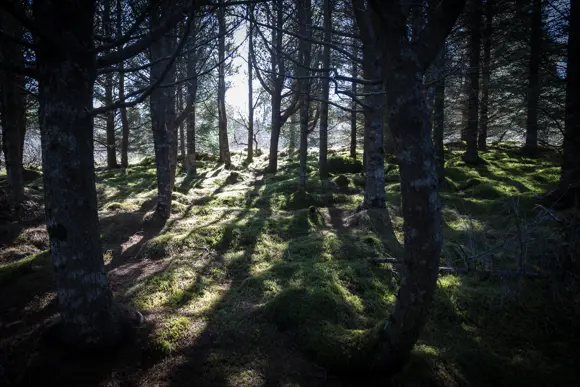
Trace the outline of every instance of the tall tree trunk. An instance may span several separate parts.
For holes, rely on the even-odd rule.
[[[290,119],[289,136],[289,146],[288,144],[289,152],[289,159],[293,159],[295,154],[296,148],[296,127],[298,123],[296,119],[297,117],[295,113]]]
[[[482,94],[481,100],[479,129],[478,140],[478,147],[480,151],[485,151],[487,147],[488,117],[489,93],[490,68],[491,52],[491,44],[494,8],[494,0],[486,0],[485,7],[485,25],[483,37],[483,53],[482,76],[481,92]]]
[[[268,166],[268,171],[271,173],[277,173],[278,155],[278,147],[281,128],[282,124],[281,119],[281,98],[279,93],[278,95],[277,86],[272,93],[271,100],[271,131],[270,144]]]
[[[39,75],[39,115],[41,131],[46,222],[50,241],[51,260],[54,268],[60,312],[65,340],[78,346],[94,346],[107,345],[117,340],[120,333],[119,314],[114,306],[112,294],[105,271],[100,243],[93,155],[93,119],[87,112],[93,105],[93,85],[96,78],[96,59],[94,55],[93,26],[95,7],[95,1],[83,1],[63,0],[57,3],[46,0],[34,1],[35,20],[41,29],[53,31],[58,38],[68,43],[57,50],[48,42],[37,39],[36,58]],[[83,47],[87,50],[76,50],[71,47]]]
[[[218,55],[219,59],[218,78],[218,114],[219,136],[219,144],[220,154],[219,161],[225,164],[227,169],[231,164],[231,160],[229,148],[229,144],[227,130],[227,120],[225,100],[226,87],[225,84],[225,43],[226,25],[224,0],[220,0],[218,9],[219,29],[219,42]]]
[[[185,141],[185,137],[184,122],[182,121],[179,125],[179,134],[180,148],[180,152],[181,158],[183,165],[185,165],[186,155]],[[177,92],[177,101],[178,111],[180,111],[184,108],[183,101],[183,92],[181,87],[178,87]]]
[[[481,0],[470,0],[469,7],[470,22],[469,63],[469,106],[468,112],[469,114],[469,119],[467,127],[467,147],[462,159],[467,163],[477,163],[479,159],[477,143],[478,137],[479,90],[480,44],[481,46],[481,15],[482,5]]]
[[[444,126],[445,116],[444,112],[445,108],[445,80],[444,73],[446,58],[446,48],[443,48],[434,67],[435,71],[435,93],[433,111],[433,137],[435,153],[436,167],[437,174],[439,185],[444,181]]]
[[[0,71],[0,121],[2,128],[2,144],[5,160],[11,205],[17,210],[24,197],[23,166],[23,145],[26,127],[26,111],[25,76],[4,71]],[[0,39],[0,57],[4,62],[19,66],[24,65],[24,54],[20,46],[8,39]],[[21,25],[8,14],[3,12],[0,15],[0,28],[7,34],[15,38],[20,38],[24,35]]]
[[[385,102],[383,85],[379,84],[375,85],[364,85],[365,96],[364,101],[365,105],[364,109],[365,125],[365,176],[364,207],[386,209],[386,204],[384,170],[384,149],[383,138]],[[363,44],[363,70],[365,79],[381,79],[381,69],[375,45]]]
[[[561,190],[567,198],[572,200],[565,200],[572,204],[575,196],[580,195],[580,0],[571,0],[569,24],[568,52],[566,94],[566,111],[565,132],[563,148],[563,158],[560,183]]]
[[[310,92],[308,76],[311,59],[311,43],[305,39],[300,39],[299,44],[300,65],[298,68],[299,75],[300,107],[300,172],[299,185],[301,189],[306,190],[307,174],[307,156],[309,121],[310,99]],[[311,9],[311,0],[300,0],[297,4],[300,35],[304,37],[310,37],[311,31],[312,16]]]
[[[150,97],[150,102],[151,124],[153,133],[154,147],[156,166],[157,186],[158,190],[157,197],[157,202],[155,211],[156,215],[162,219],[169,218],[171,211],[172,185],[170,155],[170,127],[167,125],[168,121],[166,105],[167,101],[164,88],[155,88]],[[165,55],[164,39],[159,39],[150,46],[150,60],[153,63],[150,70],[150,82],[153,83],[160,79],[167,64],[163,59]],[[151,17],[151,24],[152,28],[159,22],[159,15],[155,12]]]
[[[166,111],[164,124],[167,128],[168,133],[169,155],[170,177],[170,192],[173,192],[176,174],[177,166],[178,140],[178,125],[176,122],[177,117],[176,110],[176,87],[174,86],[163,88],[164,97],[164,106]],[[175,30],[173,30],[162,39],[164,47],[165,57],[170,57],[176,47]],[[175,83],[176,77],[176,66],[174,62],[164,78],[164,83],[171,84]]]
[[[434,151],[431,138],[430,114],[427,107],[422,79],[425,72],[440,49],[462,9],[461,0],[444,0],[440,6],[445,11],[426,25],[434,32],[423,35],[415,45],[407,42],[408,30],[400,1],[388,2],[368,2],[373,9],[364,13],[365,0],[352,0],[362,42],[380,41],[379,51],[386,94],[386,104],[389,108],[389,124],[397,145],[397,157],[400,173],[404,239],[403,276],[392,314],[388,320],[379,327],[379,339],[374,348],[373,356],[366,359],[365,366],[391,374],[398,372],[403,368],[427,320],[436,285],[440,253],[442,246],[442,222],[440,202],[437,187]]]
[[[129,124],[127,114],[127,107],[120,107],[120,113],[122,129],[121,152],[121,167],[125,169],[128,167],[128,158],[129,136]],[[124,62],[120,62],[119,66],[121,70],[119,74],[119,82],[118,89],[120,103],[125,103],[125,83]],[[122,0],[117,0],[116,12],[117,14],[117,36],[119,37],[123,36],[122,19],[123,13]]]
[[[461,89],[461,115],[462,115],[460,131],[460,141],[467,141],[467,137],[470,113],[470,109],[469,104],[470,104],[471,88],[469,70],[467,70],[462,82]]]
[[[320,139],[319,146],[319,167],[320,179],[323,180],[328,179],[328,165],[327,161],[328,155],[328,121],[329,107],[328,103],[329,95],[329,79],[322,79],[322,101],[320,107],[320,120],[319,135]],[[324,0],[323,9],[324,7],[324,28],[325,30],[324,41],[330,43],[332,38],[332,34],[331,30],[332,24],[332,7],[331,0]],[[323,52],[322,65],[323,69],[328,69],[330,66],[330,45],[324,45]],[[329,72],[325,72],[326,77],[330,75]]]
[[[118,168],[116,156],[116,147],[114,110],[109,110],[105,113],[106,129],[106,139],[107,167],[110,169]],[[110,14],[111,16],[111,5],[110,0],[104,0],[103,23],[103,29],[105,36],[112,37],[112,28]],[[105,76],[105,104],[110,106],[113,102],[113,72],[108,72]]]
[[[271,173],[277,173],[278,152],[279,138],[283,123],[282,114],[282,94],[284,82],[285,71],[284,60],[282,56],[283,42],[283,0],[277,0],[273,2],[276,12],[276,17],[272,18],[271,45],[276,48],[270,53],[271,57],[271,77],[272,81],[271,100],[271,132],[268,171]]]
[[[197,52],[191,52],[188,57],[187,64],[187,76],[190,80],[187,85],[187,104],[191,106],[191,110],[186,119],[187,133],[187,141],[186,145],[187,155],[186,170],[187,168],[187,179],[190,180],[196,175],[196,141],[195,137],[196,127],[196,101],[198,82],[196,74],[197,58]]]
[[[350,156],[352,159],[356,159],[357,137],[357,112],[356,114],[357,105],[353,98],[351,107],[352,111],[351,110],[350,137]],[[352,77],[354,78],[358,77],[358,69],[357,62],[353,60],[352,63]],[[351,91],[353,95],[357,95],[357,83],[352,81],[352,89]],[[355,49],[356,54],[358,50]]]
[[[540,93],[539,71],[540,67],[542,24],[542,0],[533,0],[531,19],[530,53],[529,64],[528,82],[527,105],[527,123],[525,149],[526,152],[533,154],[537,152],[538,142],[538,105]]]
[[[253,68],[251,59],[253,48],[253,25],[251,16],[253,12],[253,5],[248,5],[249,21],[248,36],[249,41],[248,44],[249,56],[247,61],[248,81],[248,136],[247,162],[252,162],[254,149],[253,150],[254,132],[254,113],[253,90]]]

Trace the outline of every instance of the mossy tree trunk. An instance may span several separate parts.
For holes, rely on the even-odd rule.
[[[54,268],[60,312],[66,341],[79,346],[107,345],[117,340],[120,326],[105,271],[100,243],[93,156],[93,118],[87,112],[93,105],[93,84],[96,78],[96,59],[94,54],[93,25],[96,2],[64,0],[59,2],[39,0],[34,2],[35,23],[44,31],[49,31],[62,45],[58,48],[41,38],[36,39],[36,56],[39,81],[39,114],[41,133],[46,221],[50,240],[51,259]]]
[[[365,5],[363,0],[352,0],[363,42],[374,36],[380,41],[380,55],[389,111],[389,124],[397,145],[397,158],[400,169],[404,237],[403,276],[393,312],[380,330],[380,337],[368,362],[364,365],[380,372],[395,373],[402,369],[427,319],[436,284],[439,260],[442,244],[442,226],[441,211],[437,185],[434,151],[431,139],[430,113],[427,107],[422,79],[425,71],[443,47],[445,41],[463,7],[462,0],[443,0],[434,12],[434,16],[420,33],[417,44],[409,44],[407,39],[408,31],[401,3],[397,1],[389,2],[369,1],[370,12],[363,12]]]
[[[11,204],[16,210],[24,197],[23,166],[23,147],[26,128],[26,96],[25,87],[26,81],[23,75],[11,73],[7,71],[0,71],[0,118],[2,129],[2,143],[6,166],[7,176]],[[0,57],[3,62],[22,67],[24,63],[24,53],[21,47],[9,39],[0,37]],[[8,13],[0,12],[0,28],[7,34],[17,39],[23,38],[23,30],[20,24]]]
[[[462,159],[467,163],[477,163],[479,159],[477,142],[478,140],[478,125],[479,103],[479,82],[480,60],[481,32],[481,24],[482,0],[470,0],[468,4],[469,20],[469,31],[470,35],[469,44],[469,61],[468,78],[469,88],[468,111],[468,119],[466,137],[467,147]]]

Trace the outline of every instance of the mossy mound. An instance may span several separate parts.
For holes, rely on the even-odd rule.
[[[328,158],[328,172],[335,174],[343,174],[352,173],[350,174],[361,173],[363,170],[363,166],[361,161],[353,159],[343,156],[333,156]]]

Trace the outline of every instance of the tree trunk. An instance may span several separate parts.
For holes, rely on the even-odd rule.
[[[302,190],[306,190],[307,174],[307,146],[309,125],[310,91],[309,85],[310,81],[307,79],[309,72],[308,68],[311,61],[311,44],[305,39],[300,39],[299,44],[300,65],[298,68],[299,75],[300,107],[300,170],[299,185]],[[310,37],[312,19],[311,8],[311,0],[300,0],[297,4],[300,36]]]
[[[249,56],[247,61],[248,81],[248,137],[247,162],[251,163],[253,159],[254,123],[254,113],[253,90],[253,68],[252,63],[250,57],[253,55],[251,51],[253,51],[253,30],[252,19],[253,18],[249,17],[248,37],[249,41],[248,44]],[[250,16],[253,11],[252,5],[248,5],[248,12]]]
[[[166,106],[165,89],[156,87],[150,96],[150,103],[151,123],[153,134],[156,167],[157,185],[158,191],[157,198],[157,202],[155,211],[156,215],[162,219],[168,219],[171,212],[171,202],[172,194],[170,152],[170,129],[167,124],[168,120]],[[160,79],[167,64],[166,61],[162,60],[165,56],[164,39],[159,39],[150,46],[150,57],[152,64],[150,71],[150,82],[153,83]],[[159,19],[159,15],[153,14],[151,18],[151,26],[155,26]]]
[[[119,316],[113,304],[113,299],[105,271],[100,243],[93,157],[93,119],[87,112],[93,105],[93,85],[96,78],[96,59],[94,55],[93,26],[95,2],[64,0],[57,3],[46,0],[34,1],[35,21],[42,29],[54,31],[55,36],[71,43],[56,51],[50,43],[37,39],[36,59],[39,76],[39,116],[42,140],[43,172],[46,220],[50,243],[51,258],[54,269],[60,313],[62,320],[64,337],[67,342],[80,346],[94,346],[109,345],[118,339],[120,331]],[[87,51],[71,49],[72,47],[84,47]]]
[[[121,107],[120,112],[122,129],[121,152],[121,167],[125,169],[128,167],[128,157],[129,135],[129,124],[127,114],[127,107]],[[119,76],[119,101],[124,104],[125,101],[125,77],[123,69],[124,69],[124,62],[122,61],[119,65],[121,69]],[[116,12],[117,14],[117,36],[119,37],[123,36],[122,21],[123,10],[122,5],[122,0],[117,0]]]
[[[525,151],[530,154],[536,154],[538,145],[538,105],[540,93],[539,71],[541,58],[542,10],[542,0],[533,0],[531,19],[530,53],[529,64],[527,103],[527,125],[526,134]]]
[[[227,119],[225,101],[226,86],[225,85],[225,42],[226,26],[224,1],[220,0],[218,9],[219,29],[219,43],[218,54],[219,58],[218,79],[218,114],[219,136],[219,144],[220,154],[219,161],[225,164],[226,168],[230,168],[231,162],[227,129]]]
[[[580,0],[571,0],[569,26],[567,75],[566,92],[566,111],[565,132],[563,148],[563,159],[560,183],[561,190],[567,200],[570,204],[574,204],[574,197],[580,195]]]
[[[373,348],[372,356],[365,359],[365,367],[392,375],[403,368],[427,320],[431,303],[435,292],[442,241],[442,217],[437,185],[434,151],[431,139],[430,114],[427,107],[422,79],[425,72],[446,38],[462,9],[461,0],[443,0],[442,7],[446,11],[426,25],[435,31],[424,35],[415,45],[407,41],[408,30],[406,22],[402,16],[401,2],[369,2],[373,9],[363,13],[365,0],[353,0],[357,23],[363,43],[379,40],[381,48],[375,53],[380,56],[386,93],[386,104],[389,108],[389,124],[397,145],[397,157],[400,173],[404,239],[404,265],[403,276],[392,314],[388,320],[379,327],[379,339]]]
[[[185,164],[186,157],[185,138],[185,133],[183,120],[179,125],[179,135],[180,147],[180,151],[181,159],[184,166]],[[177,90],[177,102],[178,110],[180,111],[184,108],[183,103],[183,92],[181,87],[180,86]]]
[[[328,155],[328,121],[329,107],[328,103],[329,95],[329,79],[322,79],[322,101],[320,107],[320,129],[319,158],[319,167],[320,179],[324,180],[328,179],[328,165],[327,161]],[[330,43],[332,38],[331,28],[332,26],[332,7],[331,0],[324,0],[323,9],[324,7],[324,26],[325,30],[324,41]],[[330,66],[330,45],[325,45],[323,49],[322,68],[327,70]],[[329,77],[329,71],[324,74]]]
[[[384,170],[384,148],[383,139],[384,113],[385,97],[380,93],[384,92],[383,85],[378,84],[376,85],[364,85],[365,96],[364,101],[365,105],[364,109],[365,125],[365,174],[364,207],[386,209],[386,204]],[[363,71],[365,79],[381,79],[381,70],[375,46],[363,43]]]
[[[466,139],[467,145],[466,151],[463,156],[465,163],[477,163],[479,159],[477,143],[478,137],[479,89],[480,44],[481,38],[481,33],[480,29],[481,21],[481,9],[482,5],[481,0],[470,0],[469,9],[470,20],[469,65],[469,103],[468,107],[469,119],[467,127]]]
[[[176,122],[177,117],[176,110],[176,87],[174,86],[163,88],[164,97],[164,106],[166,110],[164,124],[167,128],[168,133],[169,155],[170,177],[170,193],[173,192],[176,174],[177,166],[178,140],[178,125]],[[161,40],[164,46],[165,57],[170,57],[176,48],[175,30],[173,30]],[[176,66],[174,62],[164,78],[164,83],[171,84],[175,83],[176,77]]]
[[[491,54],[491,43],[494,8],[494,0],[486,0],[485,9],[485,18],[486,16],[485,27],[483,37],[483,55],[481,91],[482,95],[481,99],[479,131],[478,138],[478,149],[481,151],[487,151],[488,116],[489,94],[490,66]]]
[[[356,159],[357,135],[357,112],[356,114],[357,105],[353,98],[351,109],[351,117],[350,140],[350,156],[352,159]],[[357,62],[353,60],[352,63],[352,77],[355,78],[358,76]],[[352,81],[352,89],[351,91],[353,95],[357,95],[357,83]],[[355,50],[356,53],[359,50]]]
[[[7,178],[11,203],[14,209],[18,208],[24,197],[23,164],[23,145],[26,128],[26,111],[25,76],[4,71],[0,71],[0,122],[2,126],[2,145],[6,164]],[[21,47],[8,39],[0,39],[0,58],[6,62],[20,67],[24,62],[24,54]],[[3,12],[0,15],[0,28],[6,33],[16,38],[21,38],[23,34],[22,26],[8,14]]]
[[[106,138],[107,168],[112,169],[118,168],[116,157],[116,147],[114,110],[110,109],[105,113],[106,129]],[[110,16],[111,14],[111,7],[110,0],[104,0],[103,20],[103,31],[106,36],[112,37],[112,28]],[[105,76],[105,105],[111,105],[113,102],[113,72],[108,72]]]
[[[196,75],[197,55],[195,52],[191,52],[188,57],[187,66],[187,76],[190,80],[187,85],[187,104],[191,106],[191,111],[186,118],[187,134],[187,144],[186,142],[187,158],[186,166],[187,172],[187,179],[190,180],[196,176],[196,141],[195,137],[196,125],[195,121],[196,119],[196,100],[198,83]]]
[[[296,114],[295,114],[290,118],[289,139],[289,159],[293,159],[295,154],[296,148],[296,124],[297,126]]]
[[[446,58],[446,49],[444,48],[440,54],[434,67],[435,71],[435,93],[433,111],[433,137],[435,152],[436,168],[439,185],[444,181],[444,122],[445,116],[444,112],[445,106],[445,80],[444,73]]]

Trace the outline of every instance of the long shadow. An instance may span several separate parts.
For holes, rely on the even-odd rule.
[[[226,277],[230,283],[230,288],[223,296],[207,317],[207,325],[195,344],[183,350],[183,354],[186,359],[175,371],[171,376],[171,386],[193,385],[200,386],[223,386],[228,384],[228,375],[212,370],[210,359],[221,358],[225,362],[229,356],[232,363],[236,363],[236,351],[247,351],[251,346],[251,335],[245,331],[241,319],[247,311],[241,310],[237,301],[237,290],[244,280],[250,277],[250,273],[254,251],[268,219],[273,211],[268,207],[263,207],[246,221],[253,226],[240,247],[244,251],[241,257],[235,259],[225,265]],[[243,211],[228,223],[221,239],[217,244],[218,248],[218,254],[222,254],[231,248],[234,241],[232,234],[233,230],[239,228],[238,223],[244,219],[248,211]],[[218,340],[228,335],[233,335],[236,341],[234,345],[225,345]],[[195,294],[196,282],[186,291],[190,294]],[[224,314],[229,315],[224,322]]]

